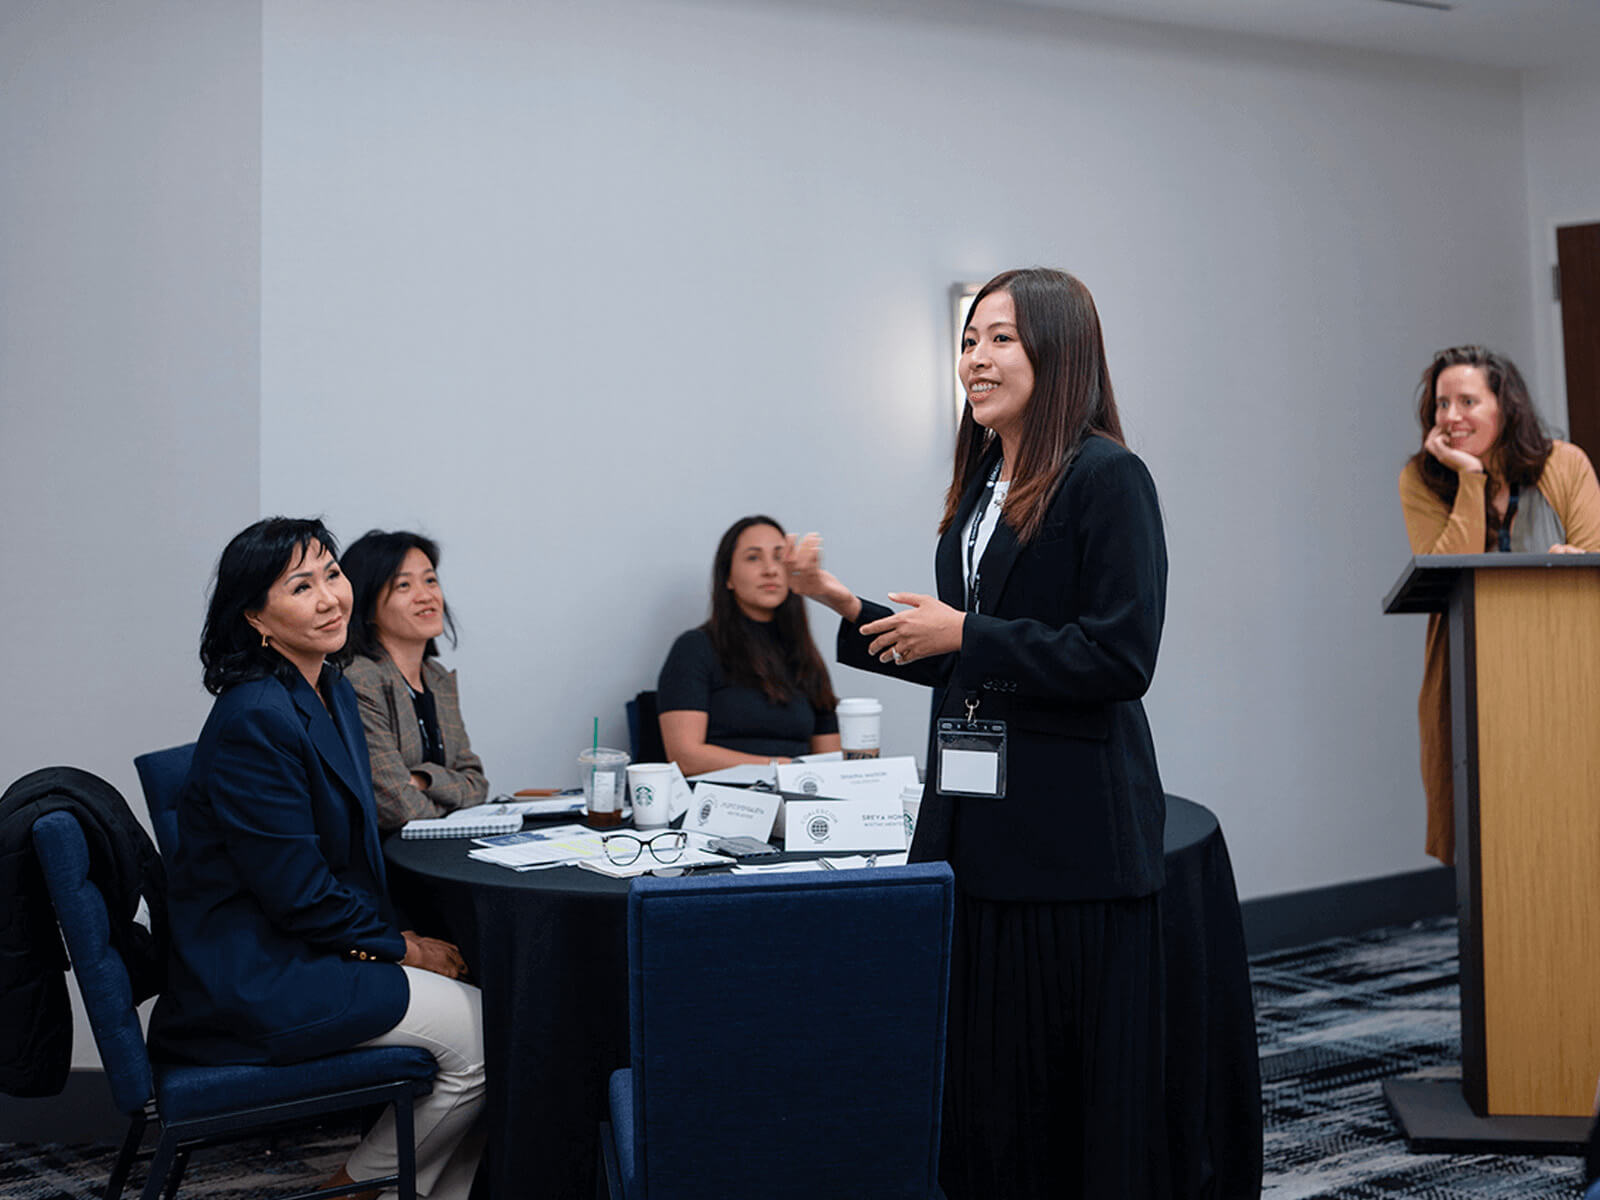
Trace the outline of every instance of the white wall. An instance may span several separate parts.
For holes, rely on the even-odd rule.
[[[827,534],[832,565],[864,593],[926,587],[949,440],[945,287],[1021,262],[1057,263],[1079,272],[1099,296],[1126,424],[1165,494],[1172,565],[1168,634],[1150,708],[1167,786],[1220,812],[1246,897],[1422,866],[1413,705],[1421,658],[1421,621],[1377,612],[1405,554],[1393,477],[1413,441],[1409,390],[1428,350],[1456,340],[1488,339],[1531,359],[1545,220],[1593,217],[1595,88],[1577,77],[1530,77],[1524,117],[1512,76],[1046,15],[927,15],[705,3],[431,3],[289,2],[115,6],[11,0],[0,11],[0,541],[9,576],[0,604],[15,652],[0,727],[5,779],[56,761],[102,773],[138,803],[132,755],[193,737],[207,708],[194,655],[207,575],[225,538],[263,511],[325,512],[348,538],[373,524],[426,527],[444,541],[468,721],[497,783],[563,782],[597,712],[615,741],[623,696],[651,683],[670,637],[703,616],[710,549],[724,524],[752,508]],[[839,690],[883,695],[890,748],[921,752],[924,695],[839,669]]]
[[[1547,418],[1563,429],[1567,426],[1563,342],[1560,307],[1551,297],[1551,266],[1556,260],[1555,230],[1558,226],[1600,222],[1600,95],[1600,81],[1586,64],[1584,68],[1568,68],[1526,73],[1522,84],[1534,309],[1536,317],[1538,395]]]
[[[7,682],[0,697],[0,786],[46,764],[78,765],[111,781],[145,815],[132,761],[136,754],[192,738],[208,709],[196,653],[208,574],[225,538],[256,515],[258,505],[260,20],[253,6],[147,2],[135,7],[9,0],[0,10],[0,420],[0,623],[8,643]],[[79,1065],[97,1061],[81,1019],[74,1049]]]
[[[831,566],[862,593],[931,588],[932,535],[949,458],[947,285],[1040,261],[1078,271],[1099,298],[1126,426],[1164,491],[1172,563],[1167,642],[1149,705],[1166,785],[1220,813],[1246,897],[1424,866],[1413,703],[1421,665],[1421,619],[1382,617],[1379,602],[1407,556],[1394,479],[1416,439],[1410,393],[1426,356],[1439,345],[1482,338],[1527,357],[1533,343],[1522,173],[1482,167],[1523,161],[1518,80],[1507,74],[1066,18],[951,17],[708,3],[389,3],[265,0],[263,29],[261,483],[264,509],[324,513],[347,538],[372,525],[424,527],[443,541],[468,724],[498,786],[569,782],[596,713],[607,741],[622,738],[621,700],[651,683],[672,635],[703,618],[710,550],[724,525],[752,509],[827,534]],[[840,692],[882,695],[889,747],[921,754],[926,694],[838,669]]]

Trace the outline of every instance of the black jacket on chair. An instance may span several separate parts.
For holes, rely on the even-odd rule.
[[[857,627],[890,614],[886,607],[865,601],[856,624],[841,622],[837,646],[840,663],[942,689],[934,709],[942,717],[966,716],[966,699],[978,699],[978,718],[1007,722],[1007,791],[1003,800],[945,796],[939,792],[937,755],[930,731],[927,778],[911,859],[950,861],[962,891],[990,900],[1063,901],[1132,897],[1150,894],[1163,884],[1164,793],[1141,699],[1153,676],[1164,615],[1167,558],[1156,487],[1140,458],[1108,438],[1090,436],[1068,468],[1036,536],[1024,546],[1005,522],[999,522],[981,560],[978,612],[967,612],[959,652],[897,666],[876,661]],[[938,543],[935,562],[938,597],[952,608],[965,609],[966,527],[995,460],[992,454],[967,489],[955,520]]]
[[[95,775],[70,767],[51,767],[23,776],[0,797],[0,896],[5,896],[5,917],[0,922],[0,1091],[17,1096],[58,1095],[70,1071],[73,1023],[64,974],[68,964],[49,896],[34,857],[31,836],[33,823],[48,812],[69,810],[83,829],[90,854],[90,877],[104,895],[111,921],[110,940],[128,965],[136,1001],[156,993],[162,987],[166,950],[166,888],[163,864],[153,843],[117,789]],[[148,929],[134,920],[142,896],[151,917]]]

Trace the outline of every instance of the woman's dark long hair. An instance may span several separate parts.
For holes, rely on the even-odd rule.
[[[436,572],[440,559],[439,546],[431,539],[410,531],[386,531],[374,529],[367,532],[345,550],[340,562],[352,586],[353,602],[347,650],[374,660],[383,657],[385,652],[378,638],[376,611],[411,549],[420,549]],[[456,632],[452,614],[440,591],[445,630],[453,648],[456,644]],[[429,639],[424,651],[424,658],[437,656],[436,639]]]
[[[1004,518],[1024,544],[1037,533],[1065,471],[1088,435],[1102,434],[1122,445],[1123,437],[1106,360],[1100,321],[1091,293],[1076,277],[1057,269],[1033,268],[1002,272],[985,284],[974,298],[967,323],[985,296],[1004,291],[1013,298],[1020,342],[1035,374],[1034,388],[1023,414],[1017,461],[1010,465],[1011,482],[1003,510]],[[954,522],[964,493],[998,438],[974,420],[970,404],[965,405],[957,435],[952,477],[939,530],[942,535]]]
[[[710,617],[702,627],[710,639],[720,665],[731,683],[756,688],[775,704],[787,704],[797,689],[816,710],[832,712],[838,704],[825,664],[811,636],[802,599],[791,590],[772,616],[777,639],[768,638],[740,609],[729,582],[735,549],[740,536],[752,526],[769,526],[784,534],[782,526],[770,516],[752,515],[741,518],[724,533],[717,546],[712,572]]]
[[[199,646],[205,688],[214,695],[240,683],[275,675],[289,684],[298,676],[298,669],[283,656],[262,644],[262,637],[248,622],[245,614],[259,612],[266,604],[270,587],[283,572],[309,555],[314,542],[337,557],[337,541],[319,518],[299,519],[269,516],[251,525],[229,541],[218,561]],[[328,658],[338,666],[348,659],[347,649]]]
[[[1415,397],[1423,443],[1435,426],[1437,380],[1443,371],[1453,366],[1471,366],[1481,368],[1497,401],[1501,418],[1501,431],[1486,457],[1485,466],[1496,478],[1521,486],[1536,485],[1554,445],[1541,426],[1522,374],[1510,359],[1481,345],[1465,345],[1438,351],[1422,374]],[[1449,508],[1453,506],[1459,485],[1459,475],[1422,448],[1410,459],[1427,487]],[[1493,487],[1485,489],[1486,507],[1492,504]]]

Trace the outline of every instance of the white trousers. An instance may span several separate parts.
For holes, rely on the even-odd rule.
[[[411,998],[400,1023],[362,1046],[418,1046],[431,1052],[439,1065],[432,1092],[414,1102],[417,1193],[432,1200],[467,1200],[483,1146],[483,1134],[474,1126],[486,1100],[481,993],[477,987],[414,967],[405,967]],[[358,1181],[394,1173],[398,1161],[393,1110],[388,1108],[353,1152],[345,1167],[351,1178]]]

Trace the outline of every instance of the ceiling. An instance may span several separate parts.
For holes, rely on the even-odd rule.
[[[1600,0],[1347,0],[1009,0],[1014,4],[1172,25],[1430,57],[1455,62],[1514,70],[1546,68],[1600,60]]]

